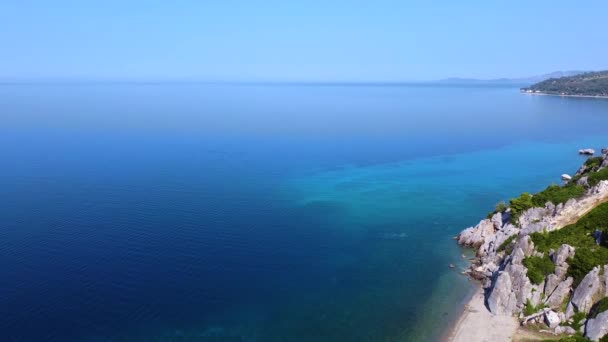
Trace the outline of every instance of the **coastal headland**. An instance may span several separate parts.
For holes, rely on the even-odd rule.
[[[551,95],[571,97],[607,98],[608,98],[608,71],[598,71],[596,72],[587,72],[569,76],[556,78],[550,78],[521,89],[522,93],[537,95]]]
[[[480,288],[465,306],[459,319],[448,337],[448,341],[519,341],[552,340],[575,341],[608,341],[608,149],[602,149],[602,156],[588,158],[573,176],[562,175],[563,185],[551,185],[537,194],[524,193],[506,203],[502,202],[475,226],[463,230],[456,238],[459,244],[475,249],[476,256],[469,268],[463,273],[480,283]]]

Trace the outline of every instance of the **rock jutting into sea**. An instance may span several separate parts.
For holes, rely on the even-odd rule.
[[[562,175],[565,184],[561,186],[554,185],[537,194],[523,194],[506,205],[499,205],[495,211],[476,225],[462,231],[457,237],[458,244],[475,249],[476,257],[465,273],[482,284],[485,308],[491,316],[517,317],[521,326],[532,324],[542,332],[558,335],[571,335],[579,332],[593,341],[597,341],[608,333],[608,202],[608,149],[602,149],[603,156],[588,159],[573,176]],[[452,336],[452,340],[465,341],[464,337]],[[593,150],[585,149],[583,154],[593,155]]]
[[[578,152],[583,155],[593,155],[595,154],[595,150],[593,149],[588,148],[584,149],[580,149]]]

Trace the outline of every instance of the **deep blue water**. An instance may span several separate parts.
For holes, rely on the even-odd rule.
[[[465,227],[476,223],[499,201],[524,191],[537,191],[582,163],[577,148],[607,146],[608,101],[521,95],[516,88],[415,85],[383,86],[143,84],[4,85],[0,87],[0,336],[7,341],[403,341],[437,339],[458,311],[458,305],[471,289],[470,282],[447,264],[466,265],[452,237]]]

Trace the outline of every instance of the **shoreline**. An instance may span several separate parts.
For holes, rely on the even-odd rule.
[[[519,327],[519,323],[515,317],[508,315],[495,315],[490,312],[485,305],[485,298],[483,289],[480,283],[476,283],[474,290],[468,299],[464,304],[461,312],[456,322],[449,327],[445,336],[440,340],[443,342],[478,342],[491,341],[495,342],[508,341],[512,341],[517,332]]]
[[[574,262],[572,267],[565,262],[580,256],[584,261],[585,256],[583,252],[594,253],[601,243],[595,235],[589,239],[607,211],[608,193],[608,148],[602,148],[602,156],[587,160],[579,167],[570,183],[577,185],[580,191],[561,197],[552,192],[563,192],[566,185],[549,188],[533,195],[525,193],[508,201],[512,207],[499,207],[473,227],[466,228],[457,236],[458,244],[474,248],[477,258],[466,273],[479,282],[476,293],[464,307],[459,319],[446,340],[451,342],[514,341],[531,341],[551,339],[549,335],[562,337],[581,334],[595,342],[608,334],[596,327],[606,323],[590,313],[595,304],[608,298],[603,292],[608,280],[600,277],[603,260],[593,261],[592,265],[579,270]],[[542,271],[534,262],[526,264],[527,258],[542,258],[547,261],[547,270]],[[561,239],[553,233],[567,227],[568,239]],[[546,240],[535,240],[535,232],[546,234]],[[573,318],[579,311],[587,322],[583,325],[579,324],[581,318]],[[584,275],[570,274],[570,267]],[[578,241],[589,241],[592,248]],[[551,241],[552,245],[542,245],[547,241]],[[576,279],[580,282],[573,286]]]
[[[551,96],[562,97],[583,98],[587,98],[604,99],[608,99],[608,96],[594,95],[563,95],[559,94],[543,93],[533,93],[521,92],[522,94],[526,95],[530,95]]]
[[[481,284],[468,277],[471,287],[469,291],[465,297],[458,303],[457,310],[454,317],[450,321],[448,325],[444,329],[442,333],[439,337],[439,342],[449,342],[452,338],[456,329],[459,325],[463,319],[463,317],[466,313],[466,309],[469,304],[472,300],[475,295],[479,292],[481,288]]]

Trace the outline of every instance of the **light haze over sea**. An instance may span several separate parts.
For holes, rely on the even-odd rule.
[[[493,86],[384,85],[42,84],[0,84],[0,152],[3,162],[0,171],[0,329],[4,340],[51,341],[391,341],[434,340],[443,333],[473,285],[458,272],[466,264],[452,237],[485,216],[498,201],[560,181],[561,173],[573,173],[583,160],[577,153],[578,148],[607,146],[608,100],[520,95],[518,88]]]

